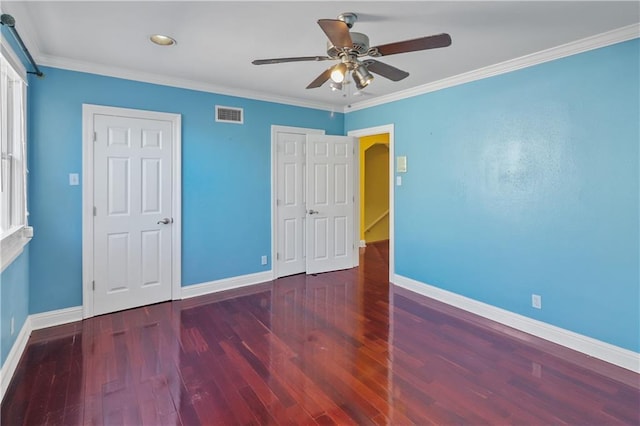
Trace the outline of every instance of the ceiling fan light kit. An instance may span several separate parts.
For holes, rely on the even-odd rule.
[[[358,89],[361,89],[369,85],[373,80],[373,76],[364,65],[360,65],[353,71],[354,80]]]
[[[327,47],[327,56],[292,57],[254,60],[253,65],[260,65],[290,62],[335,60],[341,61],[336,65],[328,68],[307,86],[307,89],[321,87],[327,80],[332,80],[330,86],[332,90],[341,90],[348,72],[352,72],[352,77],[359,91],[370,84],[374,78],[372,72],[393,81],[399,81],[409,76],[409,73],[387,64],[373,59],[360,59],[367,56],[376,57],[451,46],[451,37],[446,33],[370,47],[368,35],[350,31],[357,20],[357,14],[350,12],[339,14],[338,19],[321,19],[316,21],[328,38]]]

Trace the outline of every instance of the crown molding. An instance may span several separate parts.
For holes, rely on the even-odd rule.
[[[603,47],[634,39],[640,37],[640,23],[627,26],[558,46],[534,53],[447,78],[423,85],[356,103],[346,107],[343,112],[347,113],[404,99],[428,93],[490,77],[570,56]]]
[[[187,79],[176,78],[150,73],[130,70],[117,67],[113,67],[48,55],[40,54],[36,56],[39,65],[79,72],[155,84],[204,92],[268,102],[272,102],[294,106],[337,112],[341,112],[341,107],[330,104],[313,102],[301,99],[285,97],[253,91],[219,86]]]

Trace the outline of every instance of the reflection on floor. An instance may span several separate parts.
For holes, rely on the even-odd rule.
[[[298,275],[255,286],[177,302],[164,303],[93,318],[85,321],[34,332],[1,407],[1,424],[183,424],[187,425],[276,424],[565,424],[640,423],[638,375],[515,331],[506,332],[494,324],[388,284],[388,243],[377,243],[363,250],[360,268],[310,276]]]

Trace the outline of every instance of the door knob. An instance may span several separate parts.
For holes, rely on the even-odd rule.
[[[171,218],[163,218],[163,219],[157,222],[157,224],[165,224],[165,225],[173,222],[173,219]]]
[[[315,210],[314,210],[310,210],[308,211],[309,215],[317,214],[320,212]]]

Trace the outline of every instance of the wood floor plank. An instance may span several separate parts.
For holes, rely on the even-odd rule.
[[[250,287],[190,299],[147,306],[33,332],[0,408],[1,425],[87,424],[202,425],[418,425],[465,424],[640,424],[640,379],[639,375],[388,284],[388,243],[370,244],[362,250],[359,268],[308,276],[301,274]]]

